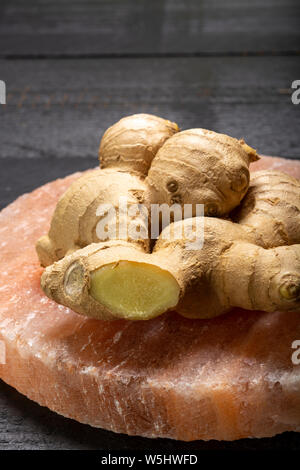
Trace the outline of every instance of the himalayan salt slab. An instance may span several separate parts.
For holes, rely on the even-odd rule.
[[[295,340],[300,340],[300,315],[296,313],[266,313],[237,310],[213,320],[193,320],[185,319],[172,312],[150,321],[142,322],[123,321],[107,322],[88,319],[48,299],[40,290],[40,268],[34,248],[35,241],[48,230],[51,216],[58,198],[80,174],[76,173],[64,179],[57,180],[21,197],[0,213],[0,338],[5,346],[7,363],[0,365],[0,377],[29,398],[63,415],[88,424],[117,432],[150,437],[166,437],[188,441],[199,439],[233,440],[238,438],[272,436],[283,431],[300,431],[300,365],[294,365],[291,358],[294,351],[291,346]],[[264,158],[251,167],[256,170],[263,168],[277,168],[300,178],[300,163],[276,158]]]

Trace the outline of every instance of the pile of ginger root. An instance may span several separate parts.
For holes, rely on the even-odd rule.
[[[188,318],[211,318],[227,312],[233,307],[270,312],[300,310],[300,182],[286,174],[271,170],[252,173],[250,179],[249,164],[259,158],[255,150],[241,140],[204,129],[192,129],[181,131],[175,123],[152,115],[139,114],[123,118],[105,132],[100,143],[99,156],[101,168],[88,172],[74,182],[60,199],[54,212],[49,233],[38,240],[36,247],[41,265],[45,267],[40,284],[48,297],[80,314],[103,320],[125,319],[134,320],[148,320],[171,309]],[[149,222],[141,213],[127,213],[125,222],[138,227],[141,235],[138,239],[120,235],[107,227],[102,240],[97,230],[98,223],[107,219],[107,213],[97,213],[98,207],[105,204],[115,207],[120,225],[124,216],[119,210],[120,197],[126,198],[129,205],[141,204],[150,211],[153,204],[204,205],[204,218],[192,209],[191,216],[162,228],[158,240],[151,240]],[[189,244],[187,234],[193,233],[196,222],[203,222],[203,245],[197,249]],[[167,232],[181,233],[181,237],[164,236]]]

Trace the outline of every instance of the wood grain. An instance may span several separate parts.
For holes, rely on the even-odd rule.
[[[227,57],[223,58],[166,58],[147,59],[57,60],[35,60],[0,61],[1,76],[7,83],[7,106],[0,106],[1,136],[0,158],[62,157],[95,158],[95,165],[100,138],[106,128],[124,115],[141,112],[154,113],[176,121],[183,128],[202,127],[244,138],[261,153],[293,158],[300,157],[299,130],[298,126],[299,108],[291,103],[291,77],[297,76],[299,66],[292,57]]]
[[[49,3],[42,0],[2,0],[0,6],[0,32],[1,56],[36,56],[43,55],[52,56],[162,54],[190,54],[264,53],[293,52],[299,51],[300,35],[298,24],[300,5],[297,0],[205,0],[190,0],[186,2],[179,0],[115,0],[53,0]]]

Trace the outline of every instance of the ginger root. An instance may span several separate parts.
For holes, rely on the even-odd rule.
[[[148,254],[127,243],[113,242],[93,244],[68,256],[46,269],[42,276],[42,287],[48,296],[80,313],[100,319],[121,318],[135,320],[152,318],[170,309],[175,309],[178,313],[191,318],[209,318],[226,312],[232,307],[240,307],[251,310],[294,310],[300,307],[300,245],[284,246],[271,249],[266,249],[257,245],[255,232],[230,221],[211,218],[205,218],[204,246],[200,250],[187,249],[186,239],[165,240],[163,231],[152,254]],[[191,229],[194,219],[176,222],[174,226],[184,225],[184,231]]]
[[[248,189],[250,176],[249,169],[249,164],[259,158],[254,150],[243,142],[226,135],[203,129],[190,129],[174,135],[161,147],[152,163],[146,181],[154,190],[157,200],[161,203],[171,204],[176,203],[204,204],[205,216],[222,216],[228,213],[238,205]]]
[[[107,320],[122,318],[133,320],[147,320],[172,309],[189,318],[209,318],[225,313],[233,307],[273,312],[278,309],[286,311],[300,309],[300,182],[276,171],[264,171],[253,174],[249,185],[249,164],[258,158],[257,153],[243,141],[202,129],[195,129],[179,132],[177,125],[153,116],[136,115],[121,120],[105,133],[100,145],[100,159],[104,169],[96,170],[77,180],[61,198],[54,213],[49,234],[38,241],[37,248],[41,263],[47,267],[42,275],[41,284],[47,296],[79,313],[90,317]],[[148,210],[153,203],[204,204],[204,226],[203,247],[191,247],[189,235],[195,231],[200,218],[194,217],[172,223],[162,231],[152,251],[146,221],[141,214],[127,217],[126,223],[139,225],[143,236],[139,239],[111,237],[109,218],[107,219],[108,237],[100,239],[96,226],[106,218],[106,214],[96,215],[99,204],[111,204],[118,212],[118,224],[122,223],[122,215],[118,208],[119,196],[127,197],[130,204],[143,203]],[[166,237],[167,232],[182,234],[178,237]],[[226,214],[227,220],[216,218]]]
[[[180,131],[177,124],[156,116],[147,114],[137,114],[123,118],[115,124],[106,130],[101,141],[99,149],[99,160],[102,168],[116,168],[120,171],[133,172],[141,176],[146,176],[153,159],[162,145],[173,135]]]
[[[116,241],[112,240],[105,243],[94,243],[68,256],[46,268],[42,276],[41,285],[46,294],[57,302],[68,306],[78,313],[101,319],[109,319],[124,318],[133,320],[152,318],[177,305],[180,291],[177,281],[165,264],[166,259],[160,263],[156,256],[146,253],[139,247],[125,241]]]
[[[129,208],[142,203],[150,214],[150,204],[178,203],[182,206],[191,204],[195,216],[195,204],[203,204],[206,215],[217,216],[227,214],[239,204],[249,185],[249,163],[258,158],[256,152],[243,142],[228,136],[201,129],[179,132],[177,124],[155,116],[141,114],[123,118],[105,132],[100,144],[99,155],[101,168],[83,176],[73,183],[59,201],[53,216],[49,233],[38,240],[36,247],[41,265],[45,267],[69,254],[94,242],[118,239],[119,226],[122,222],[127,222],[127,226],[136,226],[141,233],[139,239],[125,235],[121,239],[142,245],[145,252],[150,250],[148,222],[141,213],[126,216],[126,221],[122,219],[119,204],[120,197],[126,198]],[[116,235],[113,237],[107,211],[97,216],[97,209],[100,204],[109,204],[116,210],[117,226]],[[96,228],[107,219],[107,231],[100,235]]]
[[[254,228],[260,245],[268,248],[276,246],[296,244],[300,242],[300,182],[294,178],[281,172],[273,170],[264,170],[253,173],[248,191],[242,202],[232,214],[232,220],[240,224]]]
[[[97,233],[96,228],[100,220],[107,216],[107,212],[97,217],[96,212],[100,204],[109,204],[113,206],[119,216],[119,197],[125,197],[130,205],[143,203],[148,210],[151,196],[148,188],[144,181],[144,177],[157,151],[169,137],[179,130],[177,124],[155,116],[144,114],[125,117],[107,130],[101,141],[99,151],[99,158],[102,169],[85,175],[74,182],[60,199],[53,216],[49,233],[38,240],[36,247],[40,262],[42,266],[47,266],[68,254],[93,242],[105,241],[106,237],[101,238]],[[136,225],[147,231],[147,235],[137,241],[144,246],[145,251],[149,251],[148,226],[143,216],[133,217],[128,221],[128,225],[135,219]]]
[[[126,217],[125,225],[133,224],[140,227],[141,233],[145,233],[144,237],[130,241],[142,245],[145,251],[149,251],[148,223],[142,213],[136,215],[124,214],[120,211],[119,203],[120,197],[126,198],[129,205],[142,204],[149,210],[151,201],[144,181],[136,175],[109,169],[98,169],[81,177],[72,184],[60,199],[55,210],[48,235],[41,237],[36,244],[36,249],[42,266],[47,266],[69,254],[94,242],[105,241],[111,237],[109,209],[101,214],[97,215],[98,206],[109,204],[116,212],[117,225],[116,230],[118,230],[123,218]],[[100,222],[103,226],[102,235],[97,229]]]

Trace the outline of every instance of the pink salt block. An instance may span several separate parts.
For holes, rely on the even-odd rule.
[[[80,174],[76,173],[66,178],[55,181],[19,198],[0,213],[0,340],[4,341],[7,363],[0,365],[0,377],[29,398],[63,415],[88,424],[117,432],[150,437],[165,437],[189,441],[199,439],[235,440],[240,438],[273,436],[284,431],[300,431],[300,366],[292,363],[292,343],[300,338],[300,315],[296,313],[273,313],[251,312],[236,309],[225,315],[211,320],[191,320],[183,318],[173,312],[147,322],[114,321],[108,322],[87,319],[48,299],[40,289],[41,272],[34,247],[35,241],[48,230],[52,213],[59,197]],[[264,157],[253,165],[251,169],[276,168],[300,178],[300,162]]]

